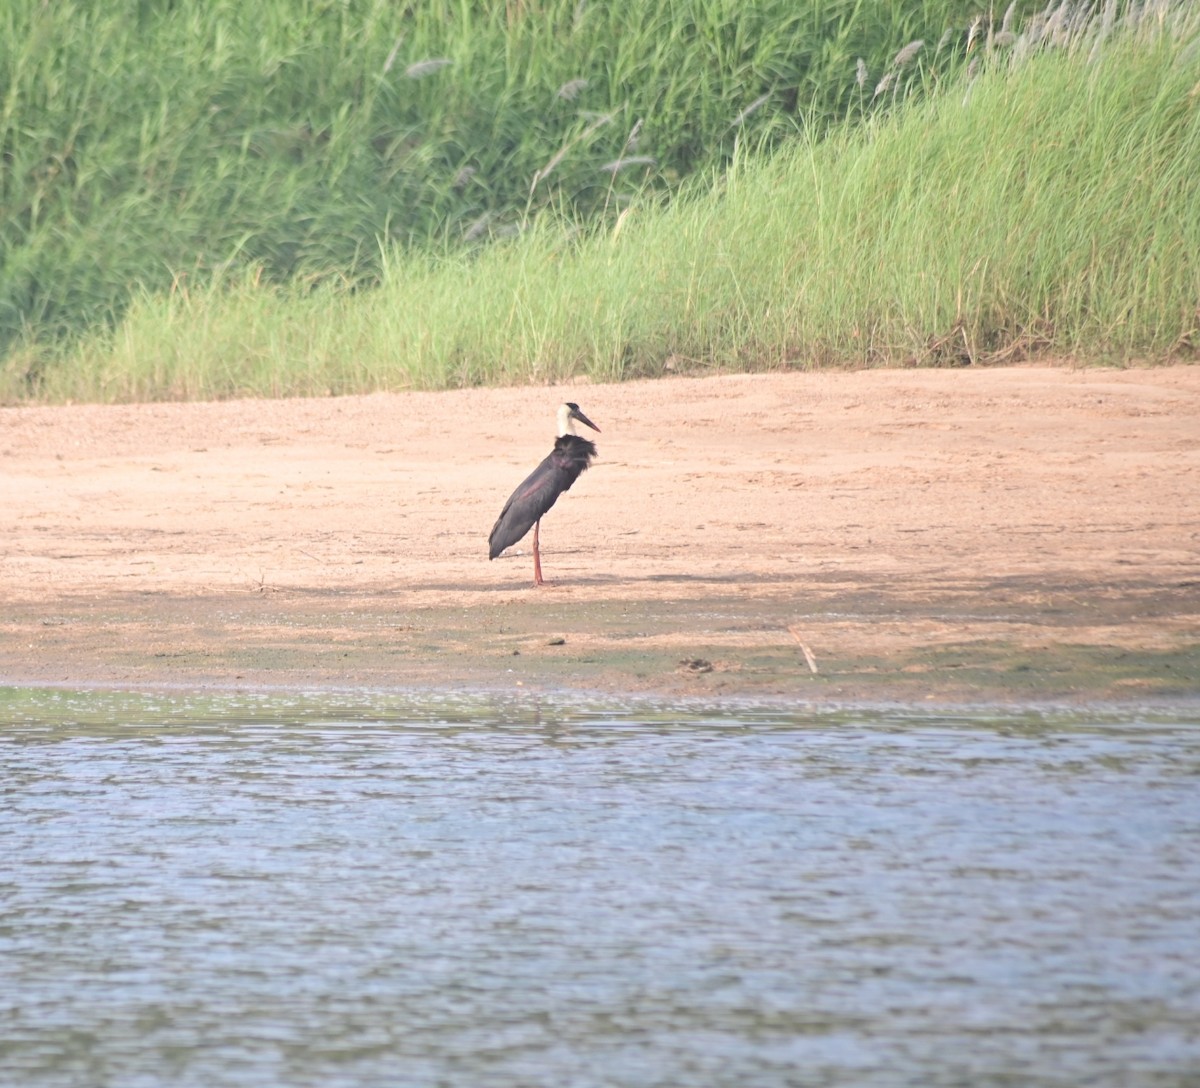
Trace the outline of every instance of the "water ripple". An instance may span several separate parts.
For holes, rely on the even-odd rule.
[[[922,717],[918,712],[797,714],[748,708],[732,717],[692,708],[598,708],[554,704],[403,703],[367,697],[133,696],[116,693],[5,693],[0,878],[0,1083],[27,1086],[490,1085],[1186,1085],[1200,1078],[1200,804],[1200,728],[1187,721],[1037,715]]]

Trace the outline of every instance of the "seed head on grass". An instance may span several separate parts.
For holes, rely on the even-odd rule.
[[[564,144],[547,163],[546,165],[534,173],[531,183],[530,190],[531,196],[541,181],[545,180],[557,167],[576,144],[588,138],[600,128],[608,124],[612,119],[613,114],[592,114],[594,118],[585,130]]]
[[[584,78],[576,78],[563,83],[556,93],[556,98],[566,101],[572,101],[584,90],[588,87],[589,81]]]
[[[653,156],[635,155],[621,158],[612,161],[601,166],[600,170],[614,175],[624,169],[636,166],[651,166],[656,165],[656,160]]]
[[[1001,33],[1012,33],[1012,22],[1017,4],[1017,0],[1012,0],[1005,12],[1002,20],[1001,29]]]
[[[465,241],[470,242],[476,241],[485,234],[494,215],[491,211],[487,211],[476,218],[466,229],[463,233],[463,237]]]
[[[896,55],[893,61],[893,67],[898,69],[902,68],[915,58],[925,44],[921,38],[910,42],[901,49]]]
[[[1049,39],[1053,45],[1058,46],[1065,44],[1067,37],[1070,12],[1069,0],[1064,0],[1056,7],[1052,4],[1046,9],[1049,14],[1043,32],[1043,39]]]
[[[972,21],[968,29],[966,50],[967,54],[971,53],[975,42],[981,31],[982,25],[982,16],[976,16]]]
[[[405,70],[405,77],[412,79],[420,79],[432,74],[452,64],[452,60],[448,58],[431,58],[410,64]]]
[[[771,92],[766,92],[754,100],[741,111],[737,115],[730,124],[728,128],[735,128],[739,126],[749,117],[766,103],[771,97]],[[859,63],[862,64],[861,57]]]
[[[402,33],[396,40],[385,61],[383,68],[384,75],[390,71],[395,61],[404,38]]]
[[[623,151],[636,151],[638,146],[641,131],[643,124],[643,119],[639,118],[635,123],[626,140]]]
[[[564,159],[568,153],[572,145],[568,144],[561,147],[542,168],[535,172],[531,184],[531,194],[537,185],[548,177]]]

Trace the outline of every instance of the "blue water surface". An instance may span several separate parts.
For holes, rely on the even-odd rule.
[[[595,707],[561,700],[405,700],[397,696],[132,694],[8,689],[0,693],[0,1085],[43,1086],[362,1086],[1193,1085],[1200,1083],[1200,725],[1186,714],[966,713],[647,705]]]

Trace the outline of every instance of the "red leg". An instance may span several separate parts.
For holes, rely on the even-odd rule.
[[[539,537],[540,519],[535,522],[533,542],[534,570],[535,586],[539,586],[543,585],[543,580],[540,562],[539,541]]]

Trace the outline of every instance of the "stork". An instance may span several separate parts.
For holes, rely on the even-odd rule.
[[[557,413],[557,436],[553,450],[515,490],[503,508],[489,536],[489,559],[493,560],[507,548],[519,541],[533,528],[534,585],[543,585],[539,547],[540,520],[550,510],[561,494],[570,488],[596,455],[595,443],[576,434],[574,424],[575,420],[599,433],[600,429],[582,412],[577,404],[569,402],[560,406]]]

